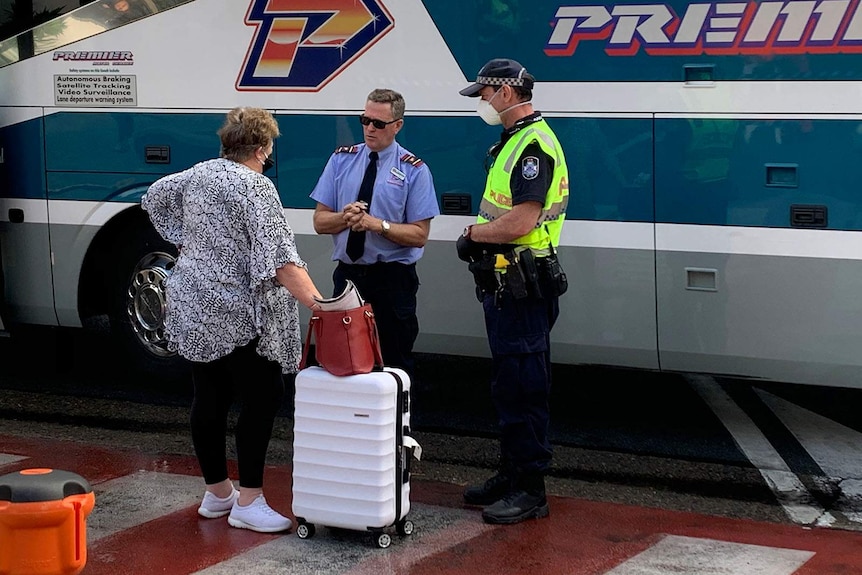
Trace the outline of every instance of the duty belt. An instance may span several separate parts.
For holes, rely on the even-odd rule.
[[[531,250],[524,249],[517,252],[513,250],[503,253],[486,253],[480,260],[469,263],[469,269],[473,274],[477,289],[477,297],[481,302],[486,294],[493,294],[499,307],[502,296],[506,294],[517,300],[531,296],[536,298],[560,296],[567,290],[567,279],[554,253],[545,257],[536,258]]]

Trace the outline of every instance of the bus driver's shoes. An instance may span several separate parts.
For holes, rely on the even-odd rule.
[[[492,524],[512,524],[533,518],[541,518],[549,516],[549,508],[545,494],[532,494],[523,490],[514,490],[500,500],[484,509],[482,514],[484,522]]]
[[[514,484],[513,478],[507,474],[502,472],[491,477],[481,485],[468,487],[464,493],[464,502],[469,505],[485,506],[490,505],[498,501],[511,491]]]

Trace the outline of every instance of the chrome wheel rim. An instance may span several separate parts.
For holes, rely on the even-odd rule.
[[[166,301],[165,283],[176,260],[169,254],[162,252],[154,252],[144,256],[134,268],[127,294],[127,317],[140,344],[151,353],[159,357],[169,357],[176,354],[168,349],[165,333]]]

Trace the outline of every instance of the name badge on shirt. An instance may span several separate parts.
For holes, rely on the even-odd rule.
[[[392,167],[390,171],[391,174],[400,180],[403,181],[406,179],[406,175],[396,167]]]

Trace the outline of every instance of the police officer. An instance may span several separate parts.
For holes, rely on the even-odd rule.
[[[533,110],[531,102],[534,79],[519,62],[508,59],[492,59],[480,69],[475,83],[460,91],[461,95],[479,98],[478,113],[488,125],[503,125],[501,140],[490,149],[491,163],[476,223],[467,227],[457,242],[458,256],[469,263],[477,284],[477,294],[483,306],[493,368],[491,390],[501,427],[500,466],[498,473],[480,486],[469,487],[464,493],[465,503],[484,506],[483,518],[487,523],[508,524],[549,515],[543,479],[553,457],[548,437],[551,364],[550,359],[550,332],[559,313],[558,298],[568,287],[556,255],[568,199],[568,168],[559,140],[539,112]]]
[[[336,148],[310,196],[317,202],[313,220],[315,231],[320,234],[332,234],[334,242],[333,260],[339,262],[333,274],[334,294],[342,293],[348,279],[355,284],[360,294],[373,308],[379,333],[384,363],[388,366],[401,367],[413,378],[415,365],[412,351],[419,329],[416,311],[419,282],[415,264],[422,255],[430,230],[430,222],[439,212],[431,172],[426,164],[396,142],[395,138],[404,123],[405,101],[400,93],[387,89],[375,89],[368,95],[364,112],[358,119],[363,128],[364,143]]]

